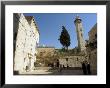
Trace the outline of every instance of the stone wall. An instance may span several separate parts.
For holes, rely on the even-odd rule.
[[[95,50],[91,51],[89,61],[91,66],[91,70],[95,72],[96,74],[97,70],[97,49],[93,49]]]
[[[91,67],[91,70],[95,73],[93,74],[97,74],[97,24],[95,24],[92,28],[89,33],[89,43],[93,43],[91,47],[90,44],[87,48],[87,52],[89,57],[88,59],[90,63]]]
[[[49,55],[52,56],[54,55],[55,49],[54,47],[38,47],[37,50],[37,56],[44,56],[44,57]]]
[[[61,57],[59,60],[60,64],[65,66],[66,68],[68,64],[69,67],[82,67],[81,61],[82,63],[85,59],[84,56],[64,56],[66,57]],[[67,60],[67,58],[68,58],[68,59]]]
[[[14,64],[14,70],[17,71],[24,71],[24,70],[26,67],[27,66],[31,69],[33,68],[35,59],[36,57],[35,58],[36,48],[36,42],[39,42],[39,34],[36,33],[35,30],[38,31],[32,27],[31,26],[28,22],[23,14],[14,14],[14,19],[16,19],[16,22],[15,20],[14,25],[16,25],[14,28],[14,30],[17,30],[17,34],[16,38],[15,42],[16,40],[15,49]]]
[[[97,37],[97,24],[95,24],[92,28],[89,33],[89,42],[93,43]]]

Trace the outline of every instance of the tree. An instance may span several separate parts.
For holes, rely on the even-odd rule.
[[[62,31],[59,39],[57,39],[61,41],[60,42],[63,46],[64,50],[67,48],[68,51],[68,46],[70,46],[70,36],[68,32],[64,26],[62,26]]]

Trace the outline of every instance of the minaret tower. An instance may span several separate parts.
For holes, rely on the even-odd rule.
[[[77,36],[78,44],[78,50],[81,51],[85,50],[86,49],[85,45],[85,41],[83,37],[83,33],[82,22],[81,18],[78,16],[76,16],[74,23],[75,23]]]

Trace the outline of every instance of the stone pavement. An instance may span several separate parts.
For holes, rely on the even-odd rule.
[[[51,70],[47,69],[38,69],[36,70],[24,72],[19,73],[22,75],[83,75],[83,73],[82,69],[62,69],[61,71],[58,69],[49,69]],[[96,73],[92,72],[92,75],[96,75]]]
[[[32,75],[36,75],[34,74],[39,75],[83,75],[82,71],[80,70],[61,70],[63,71],[53,70],[50,71],[46,70],[34,70],[32,71],[22,72],[19,74],[26,75],[24,74],[29,75],[29,74]]]

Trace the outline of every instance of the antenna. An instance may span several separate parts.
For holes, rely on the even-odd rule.
[[[76,14],[76,18],[77,17],[80,15]]]
[[[78,19],[79,17],[80,16],[76,13],[74,16],[75,19]]]
[[[79,18],[79,16],[80,15],[76,14],[76,18]]]

